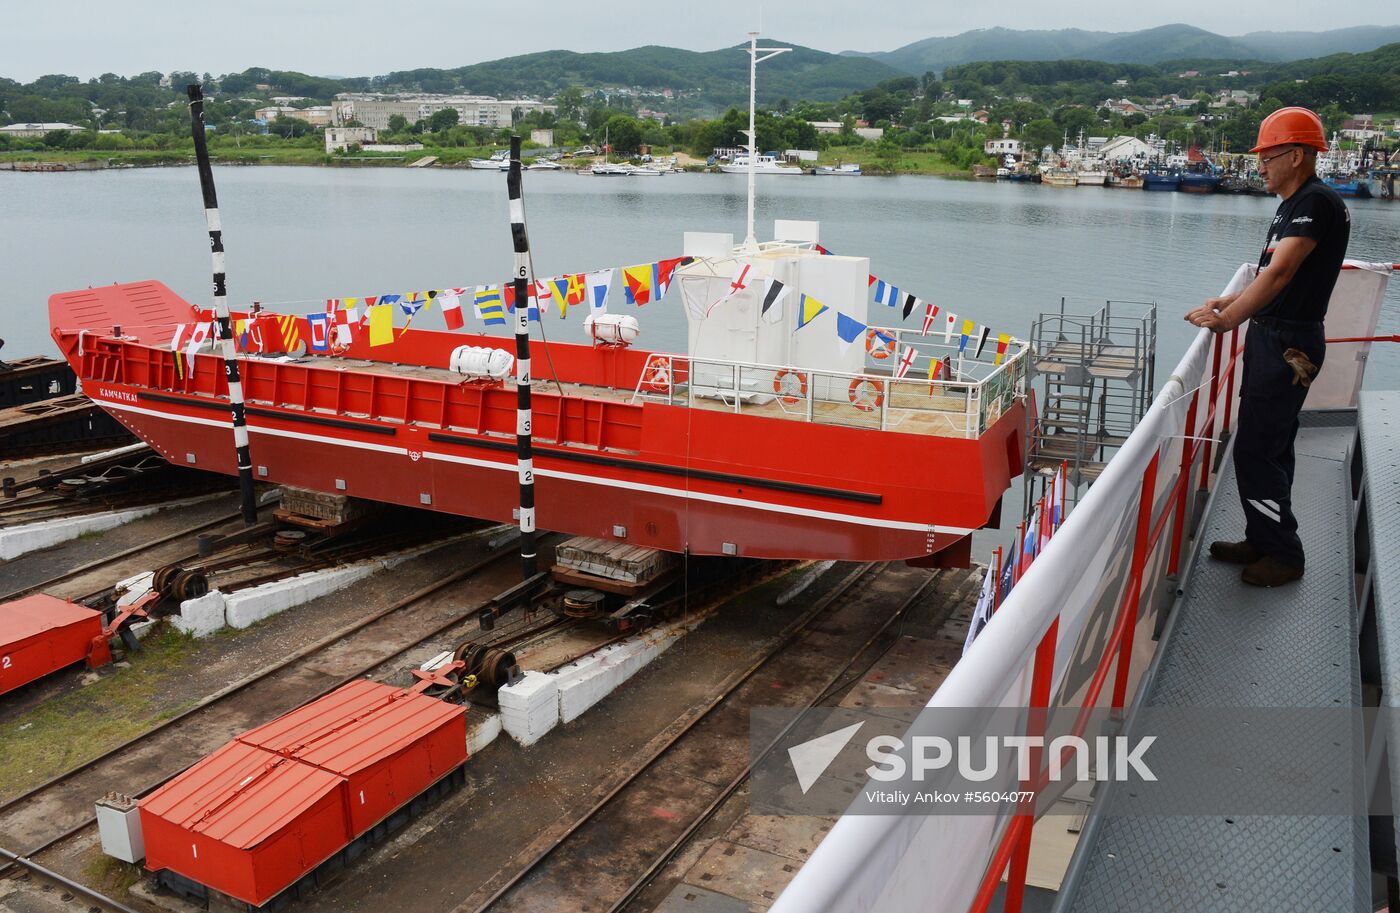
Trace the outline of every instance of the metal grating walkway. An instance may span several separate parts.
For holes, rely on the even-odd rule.
[[[1387,735],[1388,785],[1380,794],[1388,792],[1393,807],[1400,813],[1400,751],[1394,743],[1399,736],[1394,727],[1394,711],[1400,710],[1400,391],[1368,391],[1361,393],[1357,470],[1352,474],[1359,490],[1356,546],[1361,552],[1356,569],[1365,573],[1358,600],[1364,622],[1369,617],[1373,627],[1380,706],[1386,709],[1391,726]],[[1389,860],[1374,860],[1377,870],[1400,870],[1400,862],[1391,851]],[[1390,830],[1399,839],[1400,814]],[[1370,646],[1370,639],[1363,636],[1363,643]]]
[[[1351,495],[1347,456],[1355,433],[1354,412],[1305,414],[1298,440],[1293,501],[1310,566],[1301,583],[1271,591],[1251,588],[1238,581],[1239,567],[1213,561],[1203,554],[1205,542],[1243,539],[1244,522],[1229,454],[1196,540],[1202,544],[1139,704],[1149,708],[1317,708],[1361,705],[1357,623],[1352,607]],[[1057,903],[1057,913],[1135,913],[1139,911],[1257,911],[1310,913],[1370,910],[1369,858],[1365,817],[1241,816],[1103,816],[1091,818]],[[1295,787],[1263,771],[1242,773],[1286,801]],[[1115,801],[1111,788],[1102,802]]]

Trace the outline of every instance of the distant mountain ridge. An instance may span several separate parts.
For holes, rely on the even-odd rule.
[[[1319,32],[1256,32],[1228,38],[1190,25],[1176,23],[1133,32],[1115,33],[1076,29],[1054,30],[1018,30],[999,27],[966,32],[953,36],[927,38],[888,52],[843,52],[847,55],[879,61],[905,73],[919,75],[928,71],[942,72],[947,67],[970,62],[1001,60],[1050,60],[1081,59],[1120,63],[1155,63],[1187,59],[1288,61],[1346,52],[1355,53],[1369,51],[1400,40],[1400,25],[1355,27]]]
[[[747,102],[749,60],[742,46],[699,52],[659,46],[645,46],[624,51],[584,53],[560,50],[527,54],[449,69],[420,69],[392,72],[373,81],[388,86],[417,86],[428,91],[466,91],[503,97],[517,94],[549,96],[568,86],[625,86],[651,90],[672,89],[679,93],[698,90],[702,98],[720,107]],[[840,55],[773,40],[764,43],[793,49],[764,64],[757,91],[760,103],[772,104],[783,98],[831,101],[903,74],[887,63],[860,56]]]

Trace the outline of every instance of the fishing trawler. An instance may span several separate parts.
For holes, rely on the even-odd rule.
[[[771,242],[755,241],[751,188],[747,238],[687,232],[683,260],[654,278],[655,297],[674,287],[688,319],[689,351],[675,354],[642,349],[634,317],[591,313],[588,343],[533,342],[533,471],[539,528],[682,553],[789,559],[902,560],[952,566],[969,561],[973,531],[998,522],[1000,499],[1025,462],[1027,344],[1005,335],[993,348],[948,316],[935,327],[906,328],[893,301],[869,304],[870,259],[825,252],[816,223],[778,220]],[[266,327],[262,334],[234,331],[255,479],[503,522],[517,515],[517,398],[513,340],[484,333],[393,327],[388,340],[365,333],[326,336],[326,316],[271,315],[243,310],[233,312],[234,326]],[[156,280],[62,292],[49,298],[51,334],[91,398],[172,463],[235,474],[229,382],[211,342],[172,346],[185,326],[209,327],[212,314]]]

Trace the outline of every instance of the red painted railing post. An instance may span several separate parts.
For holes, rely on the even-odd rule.
[[[1231,421],[1236,371],[1236,360],[1238,342],[1239,328],[1235,327],[1230,334],[1230,355],[1226,391],[1225,408],[1223,420],[1221,427],[1224,434],[1229,432]]]
[[[1046,731],[1049,701],[1057,641],[1059,617],[1051,623],[1037,648],[1032,669],[1032,678],[1027,727],[1027,737],[1043,736]],[[1025,819],[1020,827],[1012,850],[1003,913],[1021,913],[1026,883],[1028,863],[1035,813],[1035,797],[1022,799],[1016,817]],[[1032,747],[1029,751],[1031,778],[1020,785],[1023,792],[1035,792],[1042,767],[1043,749]]]
[[[1188,481],[1177,485],[1177,493],[1175,498],[1171,553],[1167,574],[1172,575],[1178,573],[1185,531]],[[1195,437],[1196,416],[1200,391],[1198,389],[1192,396],[1185,421],[1180,469],[1180,479],[1189,479],[1198,442]]]
[[[1215,334],[1214,341],[1212,367],[1209,379],[1206,385],[1209,395],[1207,412],[1209,416],[1207,427],[1202,435],[1205,439],[1200,491],[1208,490],[1212,471],[1212,452],[1215,423],[1214,407],[1218,398],[1218,381],[1220,373],[1223,339],[1223,335]]]
[[[1160,450],[1153,455],[1144,473],[1129,582],[1130,589],[1125,598],[1122,611],[1126,613],[1126,626],[1118,652],[1112,707],[1116,711],[1121,711],[1125,703],[1135,630],[1143,585],[1143,573],[1149,549],[1149,538]]]
[[[999,608],[1001,596],[1001,584],[1003,560],[1003,546],[998,546],[995,551],[995,561],[993,599],[993,611]]]

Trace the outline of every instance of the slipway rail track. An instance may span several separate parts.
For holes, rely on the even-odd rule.
[[[707,701],[688,710],[656,738],[619,781],[601,786],[594,804],[570,820],[551,824],[525,851],[523,862],[497,872],[453,912],[459,913],[548,908],[565,896],[578,908],[617,911],[626,908],[748,778],[748,740],[734,735],[734,726],[745,732],[748,710],[769,691],[769,678],[803,688],[805,694],[792,709],[816,707],[852,682],[847,677],[865,656],[868,666],[883,652],[876,645],[941,576],[921,575],[883,563],[855,568],[814,601],[749,665],[732,673]],[[740,743],[738,751],[714,759],[710,770],[731,775],[704,808],[665,820],[651,817],[643,824],[628,816],[640,807],[693,808],[695,780],[683,771],[705,748],[721,739]],[[803,637],[831,615],[833,607],[844,603],[866,608],[875,628],[840,628],[841,654],[831,662],[821,654],[832,646],[812,646]],[[822,668],[826,674],[808,680],[792,674],[805,668]],[[961,600],[949,599],[947,613]],[[975,585],[970,577],[960,590]]]
[[[135,796],[152,790],[184,768],[171,769],[170,759],[198,759],[227,737],[333,691],[348,681],[369,673],[425,642],[453,630],[496,603],[496,596],[445,617],[434,616],[427,627],[404,631],[404,611],[458,582],[508,566],[516,548],[513,540],[462,568],[451,571],[392,604],[326,636],[249,677],[207,697],[174,717],[0,805],[0,840],[11,846],[29,844],[27,851],[10,855],[0,874],[14,864],[30,868],[34,857],[96,825],[92,803],[114,787]],[[370,657],[334,676],[317,669],[309,660],[335,665],[336,653],[354,654],[358,652]],[[164,774],[149,780],[151,770],[163,770]]]

